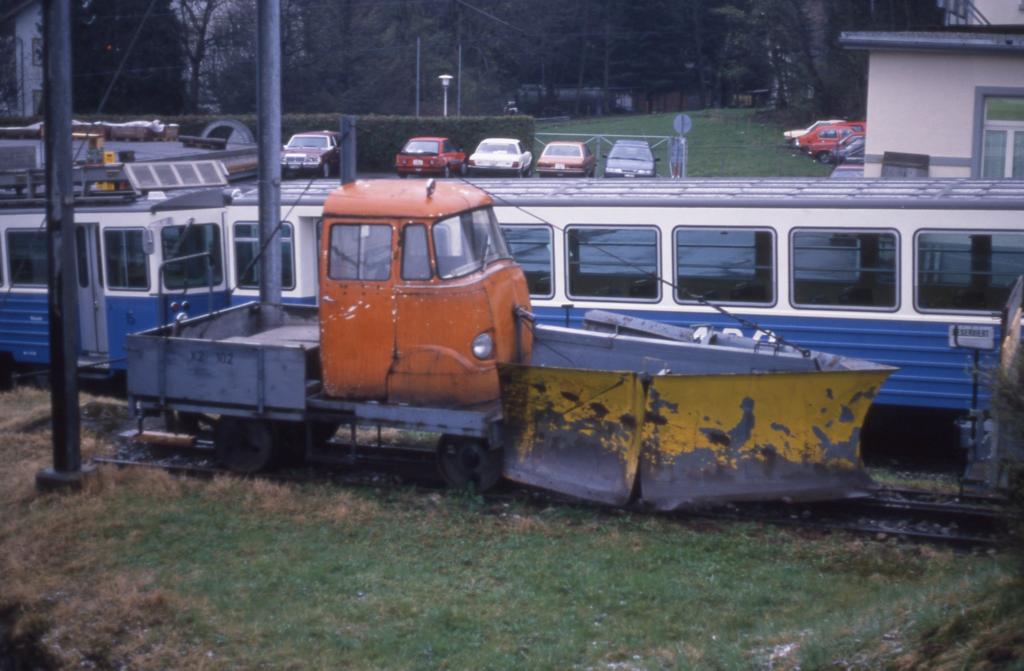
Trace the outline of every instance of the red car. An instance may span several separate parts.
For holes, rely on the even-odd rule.
[[[466,156],[462,149],[457,147],[450,139],[442,137],[415,137],[410,139],[396,156],[395,165],[397,173],[402,178],[412,175],[427,174],[449,177],[453,174],[465,175],[467,169]]]
[[[865,134],[867,125],[861,121],[825,124],[798,138],[797,143],[800,148],[815,159],[823,163],[828,163],[832,160],[834,148],[839,141],[852,134]]]

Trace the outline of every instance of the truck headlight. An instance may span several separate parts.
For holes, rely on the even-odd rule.
[[[489,333],[485,332],[475,337],[472,342],[472,351],[475,357],[482,360],[490,358],[493,352],[493,340]]]

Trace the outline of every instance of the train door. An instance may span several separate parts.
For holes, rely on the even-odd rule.
[[[108,350],[106,308],[101,273],[99,246],[99,228],[97,223],[87,223],[76,226],[77,276],[79,315],[80,349],[84,356],[106,356]]]

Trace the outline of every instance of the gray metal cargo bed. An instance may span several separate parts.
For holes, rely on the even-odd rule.
[[[307,397],[319,376],[319,328],[316,308],[311,306],[275,306],[249,303],[216,313],[128,336],[125,348],[128,360],[128,394],[139,402],[158,401],[160,406],[198,410],[218,408],[228,413],[270,415],[291,415],[305,412]]]

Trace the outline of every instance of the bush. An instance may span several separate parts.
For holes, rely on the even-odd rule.
[[[359,170],[392,170],[395,155],[408,138],[419,135],[448,137],[469,153],[485,137],[501,137],[518,138],[525,148],[532,148],[534,140],[534,119],[528,116],[452,117],[368,116],[357,117],[357,166]],[[286,142],[293,133],[314,130],[338,130],[340,126],[340,114],[284,114],[282,118],[282,141]],[[257,120],[255,115],[238,115],[227,117],[220,115],[188,115],[171,117],[159,116],[161,121],[168,124],[179,124],[181,135],[199,135],[209,123],[226,118],[234,119],[246,125],[257,136]],[[145,115],[104,115],[100,117],[76,115],[75,120],[121,122],[152,118]],[[0,119],[0,126],[23,126],[40,120],[40,118],[21,118]]]

